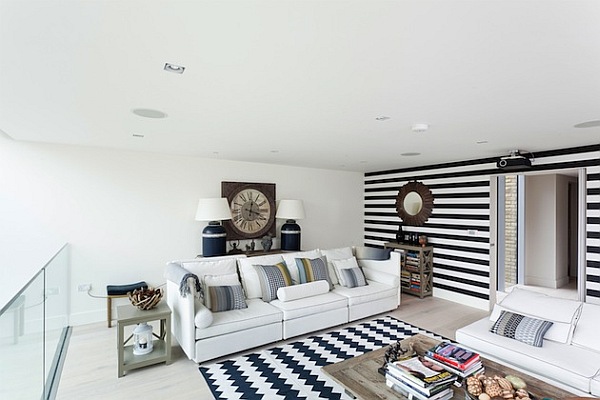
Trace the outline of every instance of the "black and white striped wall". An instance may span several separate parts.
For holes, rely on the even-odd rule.
[[[434,245],[434,296],[448,299],[484,309],[489,309],[490,289],[490,178],[500,173],[496,166],[497,157],[483,159],[429,166],[366,173],[364,179],[364,242],[366,246],[382,247],[386,241],[394,241],[400,220],[395,209],[395,199],[400,187],[410,181],[416,180],[425,184],[431,189],[435,199],[432,215],[422,227],[404,227],[404,232],[417,232],[427,236],[430,244]],[[587,280],[587,301],[600,302],[600,145],[589,146],[536,153],[532,171],[547,171],[582,168],[587,172]]]
[[[596,166],[588,168],[587,175],[587,200],[586,219],[587,225],[586,229],[587,233],[586,238],[587,267],[586,298],[588,301],[600,304],[600,166]]]

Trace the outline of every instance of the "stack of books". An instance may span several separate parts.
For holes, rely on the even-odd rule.
[[[386,373],[386,385],[409,399],[428,400],[444,400],[453,398],[453,391],[451,387],[457,378],[454,374],[430,362],[425,357],[416,355],[411,357],[391,362],[387,364]]]
[[[465,378],[471,375],[484,372],[484,368],[482,364],[478,353],[470,351],[450,342],[442,342],[429,350],[424,356],[427,360],[462,378]]]

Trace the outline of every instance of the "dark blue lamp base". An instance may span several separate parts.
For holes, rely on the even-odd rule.
[[[300,225],[296,224],[295,220],[287,220],[285,224],[281,228],[281,249],[289,251],[299,251],[301,247],[300,248],[301,238],[301,232]]]
[[[216,221],[211,221],[204,229],[202,232],[202,252],[203,257],[221,256],[226,254],[226,233],[225,228]]]

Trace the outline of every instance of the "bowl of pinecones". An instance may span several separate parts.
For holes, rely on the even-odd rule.
[[[526,400],[532,400],[533,398],[526,389],[526,383],[520,378],[516,376],[510,375],[503,377],[496,375],[492,377],[482,374],[479,374],[468,377],[465,381],[465,391],[467,400],[498,400],[503,399]]]
[[[157,306],[160,301],[161,301],[163,294],[160,288],[153,288],[149,287],[147,288],[141,288],[128,293],[129,300],[134,306],[141,310],[149,310]]]

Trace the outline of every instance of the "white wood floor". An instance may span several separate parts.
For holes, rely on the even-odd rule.
[[[175,342],[173,346],[173,362],[168,366],[163,363],[131,371],[121,378],[117,378],[116,327],[106,328],[106,322],[75,327],[72,334],[57,396],[58,400],[93,399],[129,400],[135,398],[178,399],[209,399],[213,398],[196,364],[188,359]],[[430,297],[423,299],[408,295],[403,295],[401,306],[396,310],[385,314],[453,339],[456,329],[485,316],[487,312],[444,300]],[[300,339],[295,337],[292,341]]]

